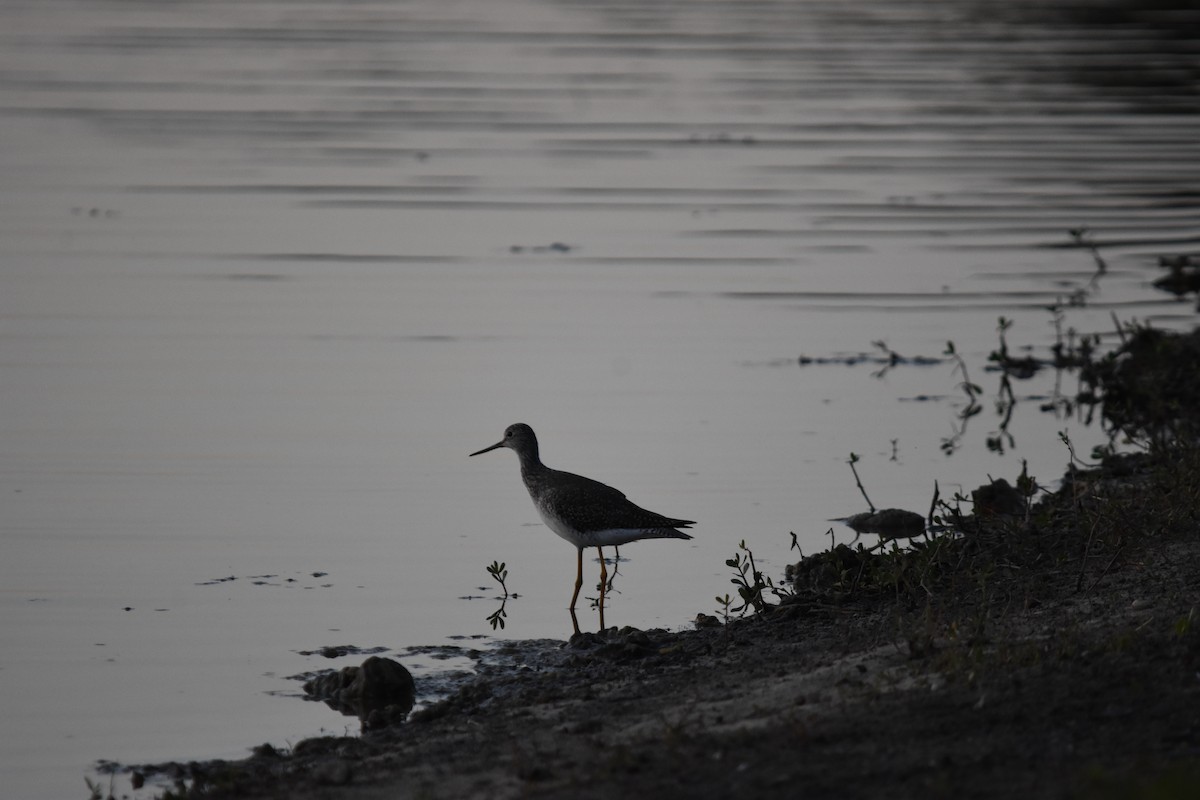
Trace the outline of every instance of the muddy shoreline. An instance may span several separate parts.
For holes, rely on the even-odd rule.
[[[1059,569],[1033,592],[1026,584],[1006,597],[1006,605],[982,612],[963,597],[959,609],[902,608],[888,602],[832,604],[802,599],[718,628],[681,632],[615,630],[562,643],[514,644],[533,665],[478,677],[453,696],[398,726],[356,737],[301,741],[289,754],[265,747],[245,761],[141,767],[179,779],[176,795],[202,797],[609,797],[624,793],[678,797],[723,797],[777,791],[802,792],[806,797],[953,796],[1090,796],[1101,787],[1127,797],[1152,788],[1193,792],[1200,784],[1200,538],[1194,530],[1144,539],[1082,592],[1074,591],[1075,570]]]
[[[1200,797],[1200,449],[1197,440],[1192,394],[1199,340],[1196,335],[1174,338],[1157,367],[1144,351],[1134,363],[1128,356],[1162,340],[1135,340],[1097,371],[1097,388],[1124,417],[1108,421],[1147,441],[1143,453],[1107,456],[1097,465],[1070,469],[1055,492],[1042,490],[1032,476],[1013,476],[1017,500],[985,513],[978,496],[969,517],[947,503],[943,521],[950,532],[897,548],[839,547],[803,561],[790,595],[745,618],[680,632],[615,629],[562,641],[518,642],[451,696],[399,723],[357,736],[302,740],[288,753],[263,745],[248,759],[126,767],[168,787],[162,797],[328,798],[485,798],[730,797],[774,793],[815,798],[938,797]],[[1144,389],[1157,368],[1171,381],[1156,381],[1166,418],[1119,387]]]

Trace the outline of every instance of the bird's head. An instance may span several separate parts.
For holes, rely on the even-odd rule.
[[[507,427],[501,440],[490,446],[469,455],[474,456],[503,447],[509,448],[521,453],[537,454],[537,440],[533,430],[529,425],[522,423],[517,423]]]

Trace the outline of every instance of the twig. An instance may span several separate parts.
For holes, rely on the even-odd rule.
[[[1077,593],[1082,591],[1091,546],[1094,538],[1098,520],[1093,523],[1082,554],[1080,571],[1078,576],[1075,590]],[[1078,499],[1073,500],[1073,505],[1078,511]]]
[[[941,537],[936,542],[933,552],[930,556],[920,577],[918,583],[926,592],[931,599],[934,595],[928,587],[925,582],[926,577],[931,569],[945,539],[945,537]]]
[[[1110,314],[1117,333],[1123,345],[1127,344],[1127,340],[1124,328],[1123,328],[1115,311],[1110,311]]]
[[[1109,572],[1119,555],[1120,555],[1123,548],[1119,546],[1114,552],[1112,556],[1101,573],[1087,590],[1086,594],[1090,594]]]
[[[855,464],[859,459],[857,455],[851,452],[848,462],[856,481],[858,487],[864,498],[867,502],[871,513],[875,513],[876,509],[870,500],[861,481],[855,468]]]
[[[860,565],[849,591],[849,595],[854,595],[863,573],[868,559],[864,556],[860,561]]]

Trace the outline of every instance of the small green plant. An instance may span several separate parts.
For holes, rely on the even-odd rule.
[[[505,583],[508,572],[504,562],[493,561],[491,565],[486,568],[488,572],[501,586],[504,591],[504,596],[508,597],[509,594]]]
[[[505,562],[492,561],[494,562],[486,568],[488,573],[501,587],[504,592],[500,607],[486,618],[493,629],[505,629],[506,604],[510,595],[506,585],[506,580],[508,573]]]
[[[756,567],[752,553],[743,539],[739,544],[739,552],[735,552],[733,558],[726,560],[726,565],[735,570],[735,576],[731,581],[737,588],[738,594],[742,601],[741,605],[731,608],[732,612],[742,615],[750,608],[759,611],[765,610],[766,602],[762,595],[766,587],[762,574]]]
[[[730,580],[737,588],[740,605],[732,606],[728,595],[724,598],[718,597],[717,601],[725,606],[726,614],[733,613],[742,616],[751,609],[760,613],[774,605],[767,601],[765,594],[769,592],[779,599],[791,596],[792,592],[784,586],[777,586],[771,578],[766,576],[757,568],[753,553],[743,539],[739,544],[733,558],[726,560],[726,565],[735,570],[735,577]]]

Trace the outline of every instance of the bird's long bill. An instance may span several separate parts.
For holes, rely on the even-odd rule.
[[[502,440],[495,444],[478,451],[470,454],[470,456],[475,456],[504,446],[505,442]]]

